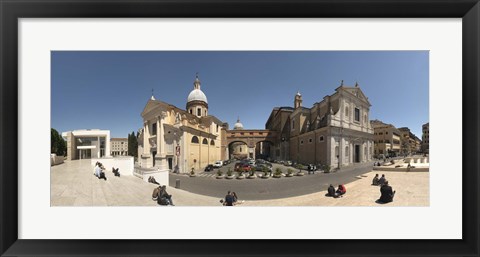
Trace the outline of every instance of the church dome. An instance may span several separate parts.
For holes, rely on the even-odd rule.
[[[187,101],[187,102],[196,101],[202,101],[208,104],[206,95],[199,89],[193,89],[188,96]]]
[[[243,124],[239,121],[241,120],[237,119],[237,123],[234,124],[234,128],[235,130],[242,129],[243,129]]]
[[[194,89],[192,90],[188,96],[187,100],[187,104],[188,102],[197,101],[202,101],[206,103],[209,103],[207,102],[207,98],[206,96],[200,88],[201,83],[198,77],[198,72],[197,74],[194,83]]]

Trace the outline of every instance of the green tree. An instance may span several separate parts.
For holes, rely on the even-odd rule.
[[[131,134],[128,134],[128,155],[136,157],[138,154],[138,142],[137,137],[133,131],[132,132]]]
[[[59,156],[64,156],[66,153],[66,144],[65,140],[61,137],[57,130],[56,130],[53,128],[51,128],[51,153],[54,153],[58,155]]]

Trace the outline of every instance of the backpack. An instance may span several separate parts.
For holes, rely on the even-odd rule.
[[[160,189],[161,188],[157,187],[153,190],[152,197],[152,199],[155,200],[159,197]]]

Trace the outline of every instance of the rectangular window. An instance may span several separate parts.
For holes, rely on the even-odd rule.
[[[156,123],[153,123],[152,126],[152,131],[151,135],[156,135],[157,133],[157,127]]]
[[[360,110],[357,108],[355,108],[355,121],[359,122],[360,120]]]
[[[216,132],[218,132],[219,127],[217,123],[216,128]]]
[[[199,107],[197,110],[197,116],[201,116],[201,110]]]

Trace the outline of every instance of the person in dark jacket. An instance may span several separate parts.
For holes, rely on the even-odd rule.
[[[388,181],[385,181],[384,185],[381,186],[380,190],[381,194],[380,199],[377,200],[378,202],[383,203],[387,203],[392,202],[396,191],[393,191],[392,187],[390,186],[389,185]]]
[[[378,186],[379,184],[379,176],[380,175],[376,174],[372,181],[372,185]]]
[[[230,193],[232,192],[228,191],[226,197],[225,195],[225,200],[224,205],[227,206],[233,206],[234,204],[234,196]]]
[[[169,195],[166,190],[166,186],[164,185],[163,185],[160,190],[158,198],[158,203],[161,205],[166,205],[170,204],[170,205],[174,206],[172,198],[172,195]]]
[[[326,196],[334,197],[336,196],[335,189],[331,183],[328,189],[328,192]]]
[[[385,181],[386,183],[386,178],[384,174],[382,174],[382,175],[378,182],[380,183],[378,184],[382,186],[383,184],[384,186]]]

